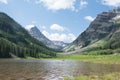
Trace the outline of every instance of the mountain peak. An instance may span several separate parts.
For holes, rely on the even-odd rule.
[[[0,45],[1,43],[0,48],[0,58],[8,58],[13,57],[13,55],[17,56],[18,57],[24,58],[30,56],[28,57],[33,57],[37,58],[42,57],[52,57],[51,54],[54,54],[56,53],[52,50],[48,48],[40,41],[39,41],[31,36],[23,27],[10,17],[6,14],[4,13],[0,13]],[[35,27],[32,25],[28,26],[30,27],[26,27],[29,29]],[[49,52],[50,54],[48,54]],[[42,55],[44,56],[41,56]]]
[[[71,45],[67,47],[68,51],[72,50],[79,49],[83,48],[95,43],[96,42],[100,41],[100,40],[104,39],[110,35],[113,34],[116,29],[120,30],[118,26],[115,25],[120,23],[120,8],[118,8],[116,9],[111,10],[104,12],[103,12],[97,15],[96,19],[92,22],[91,23],[87,29],[82,33],[81,33],[75,41],[72,42],[74,43],[69,44]]]
[[[49,40],[46,36],[44,36],[41,32],[36,26],[32,25],[28,25],[26,28],[31,35],[32,36],[43,43],[48,47],[51,48],[55,49],[59,50],[57,49],[62,49],[64,47],[68,45],[68,44],[61,41],[53,41]]]
[[[31,24],[30,25],[26,25],[25,29],[29,31],[33,28],[37,28],[35,25]]]

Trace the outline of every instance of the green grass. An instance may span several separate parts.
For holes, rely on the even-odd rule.
[[[58,55],[57,58],[53,58],[53,59],[64,60],[79,60],[89,62],[99,63],[103,63],[108,64],[106,63],[115,64],[120,64],[120,55]]]
[[[120,80],[120,73],[110,73],[112,74],[107,74],[100,76],[93,75],[91,76],[81,76],[73,78],[75,79],[68,78],[70,77],[65,77],[64,80]]]
[[[74,55],[76,54],[72,55],[63,55],[59,54],[59,56],[58,54],[56,58],[39,58],[27,57],[24,59],[29,60],[41,60],[39,59],[46,60],[78,60],[88,62],[98,63],[109,64],[120,64],[120,55],[76,55],[78,54]]]

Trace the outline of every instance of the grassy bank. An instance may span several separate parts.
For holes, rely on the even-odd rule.
[[[77,77],[74,79],[72,79],[68,77],[64,78],[64,80],[120,80],[120,73],[110,73],[112,74],[108,74],[101,76],[94,76],[96,75],[90,76],[81,76]]]
[[[29,60],[41,60],[39,59],[44,60],[50,60],[48,59],[53,60],[79,60],[89,62],[99,63],[112,64],[120,64],[120,55],[60,55],[59,53],[59,56],[58,54],[56,58],[38,58],[28,57],[24,59]]]
[[[78,60],[90,62],[101,63],[107,63],[116,64],[120,64],[120,55],[58,55],[57,58],[53,58],[53,59],[64,60]]]

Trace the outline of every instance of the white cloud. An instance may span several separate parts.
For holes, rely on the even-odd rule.
[[[46,26],[41,26],[41,29],[45,30],[46,28]]]
[[[48,28],[47,31],[45,28],[42,32],[45,36],[51,40],[56,41],[61,41],[69,43],[75,40],[76,38],[74,34],[72,34],[68,28],[61,26],[57,24],[54,24],[50,26],[50,30],[52,30],[50,32],[53,30],[56,30],[53,32],[52,33],[47,32]],[[61,32],[58,32],[59,31]]]
[[[88,4],[88,2],[83,0],[80,1],[80,5],[81,9],[82,7],[86,7]]]
[[[25,29],[29,30],[36,25],[31,24],[30,25],[26,25]]]
[[[53,30],[60,31],[64,31],[66,29],[60,25],[56,24],[54,24],[50,26],[50,29]]]
[[[54,11],[64,9],[62,10],[69,9],[70,9],[74,11],[75,9],[74,5],[76,0],[36,0],[36,3],[41,3],[48,9]]]
[[[98,0],[104,5],[115,7],[119,7],[120,5],[120,0]]]
[[[83,19],[90,21],[94,21],[92,20],[96,19],[91,16],[87,16]]]
[[[67,43],[74,41],[76,39],[75,35],[71,33],[67,34],[54,33],[51,34],[44,30],[44,31],[41,32],[45,35],[45,36],[51,40],[58,41],[69,42]]]
[[[8,4],[8,0],[0,0],[0,3]]]

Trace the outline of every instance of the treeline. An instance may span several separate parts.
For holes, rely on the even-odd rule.
[[[4,13],[0,13],[0,58],[8,58],[12,56],[14,57],[17,56],[23,58],[27,57],[28,56],[38,58],[45,57],[43,58],[48,57],[55,57],[56,55],[55,51],[49,48],[48,48],[41,42],[32,37],[29,34],[23,27],[10,17],[6,14]]]
[[[52,51],[48,50],[45,49],[41,47],[36,45],[32,45],[28,47],[22,47],[11,42],[5,39],[1,38],[0,39],[0,58],[8,58],[12,56],[10,55],[14,55],[22,58],[24,58],[29,56],[37,58],[45,57],[43,58],[48,57],[55,57],[56,55],[56,53]]]

